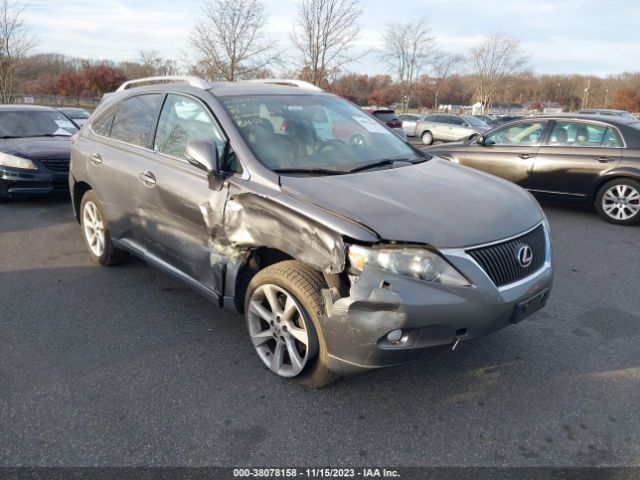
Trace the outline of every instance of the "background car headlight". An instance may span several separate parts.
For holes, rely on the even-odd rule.
[[[358,273],[362,272],[366,264],[395,273],[428,281],[445,284],[463,286],[469,286],[470,282],[450,264],[438,255],[426,249],[416,248],[395,249],[389,248],[369,248],[353,245],[348,249],[348,255],[353,272]]]
[[[32,170],[36,170],[37,166],[30,160],[25,158],[15,156],[0,152],[0,166],[2,166]]]

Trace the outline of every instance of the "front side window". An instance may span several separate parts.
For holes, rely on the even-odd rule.
[[[0,138],[14,138],[64,136],[70,136],[79,131],[70,120],[60,112],[52,110],[25,110],[16,110],[0,111]]]
[[[261,163],[272,170],[289,169],[320,169],[343,170],[372,162],[390,159],[401,159],[414,160],[423,159],[425,155],[412,147],[383,125],[366,113],[341,98],[327,95],[262,95],[221,97],[222,102],[241,135]]]
[[[579,122],[565,122],[557,121],[553,129],[549,138],[548,145],[578,147],[620,147],[621,143],[616,134],[611,128],[606,126]]]
[[[534,145],[539,143],[547,123],[541,120],[537,122],[523,122],[513,125],[509,125],[498,129],[488,135],[485,140],[485,145]]]
[[[163,97],[161,94],[146,94],[136,96],[125,100],[116,115],[112,125],[110,134],[111,138],[118,140],[137,146],[149,148],[155,125],[158,113]]]
[[[213,142],[217,147],[219,158],[223,158],[226,143],[226,139],[205,107],[199,102],[189,97],[179,95],[169,94],[162,109],[154,144],[154,150],[177,158],[184,159],[186,146],[191,141],[203,140]]]

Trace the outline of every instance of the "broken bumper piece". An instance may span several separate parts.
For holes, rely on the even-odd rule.
[[[469,340],[489,334],[518,321],[545,304],[553,278],[550,260],[535,273],[511,285],[497,288],[482,269],[467,256],[453,253],[446,258],[473,282],[472,286],[452,286],[433,283],[395,274],[375,268],[366,267],[360,276],[355,279],[348,297],[340,298],[332,291],[325,291],[325,314],[323,318],[323,327],[329,355],[329,366],[332,371],[344,375],[354,374],[365,370],[401,364],[417,360],[430,348],[440,346],[452,346],[457,342]],[[522,313],[523,305],[530,310]],[[529,299],[535,300],[527,307]]]

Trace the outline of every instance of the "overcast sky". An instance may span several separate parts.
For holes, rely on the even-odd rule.
[[[404,22],[425,15],[428,19],[442,49],[464,54],[489,31],[502,31],[517,37],[530,56],[530,67],[541,73],[580,73],[601,75],[640,70],[640,0],[361,0],[364,13],[361,20],[362,32],[357,48],[380,48],[382,33],[388,21]],[[38,50],[97,59],[134,60],[139,50],[158,50],[164,57],[179,58],[189,52],[188,37],[195,18],[200,15],[202,0],[51,0],[32,0],[26,14],[26,20],[39,41]],[[268,29],[282,48],[290,48],[289,34],[295,21],[298,0],[266,0],[270,19]],[[350,66],[349,70],[370,73],[384,73],[384,68],[373,54]]]

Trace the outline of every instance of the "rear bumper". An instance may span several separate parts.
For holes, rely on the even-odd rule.
[[[29,195],[48,194],[56,192],[66,192],[69,190],[68,173],[45,173],[38,170],[27,170],[4,167],[0,167],[0,195],[7,197],[23,195]]]
[[[451,345],[458,339],[465,341],[487,335],[523,319],[516,312],[522,302],[537,296],[545,303],[552,285],[553,275],[550,254],[541,268],[530,276],[505,287],[497,288],[478,264],[465,254],[457,251],[443,251],[448,260],[472,281],[473,286],[467,287],[448,286],[418,280],[367,267],[354,283],[349,296],[329,303],[322,323],[329,356],[329,368],[336,373],[347,375],[371,369],[406,363],[420,359],[431,347]],[[388,332],[401,328],[406,342],[394,345],[385,338]]]

